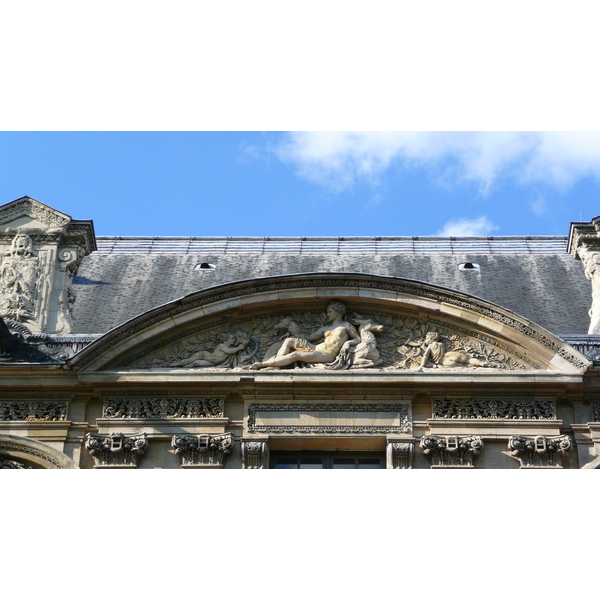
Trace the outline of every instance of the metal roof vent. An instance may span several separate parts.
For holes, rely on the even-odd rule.
[[[458,265],[458,269],[461,270],[479,270],[480,268],[479,264],[474,263],[470,262],[465,262],[467,263],[462,263]]]
[[[204,270],[212,270],[216,269],[216,265],[212,264],[205,262],[204,262],[196,265],[194,269],[195,271]]]

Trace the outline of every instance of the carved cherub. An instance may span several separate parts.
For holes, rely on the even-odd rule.
[[[423,352],[420,368],[452,367],[469,366],[486,367],[487,363],[473,357],[464,348],[458,348],[454,350],[448,350],[441,336],[436,332],[428,332],[423,340],[417,342],[407,341],[404,346],[419,347]]]
[[[191,368],[206,367],[230,366],[231,358],[246,348],[250,343],[251,339],[243,334],[236,335],[230,332],[212,351],[201,350],[182,360],[175,364],[174,367],[187,367]]]

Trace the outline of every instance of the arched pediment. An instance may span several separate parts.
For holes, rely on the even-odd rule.
[[[272,355],[285,337],[300,340],[289,344],[288,352],[312,351],[306,337],[318,344],[319,340],[309,335],[328,323],[325,314],[328,306],[334,299],[343,303],[347,314],[340,320],[352,324],[361,341],[353,340],[350,359],[341,365],[319,363],[318,367],[328,369],[408,372],[429,367],[445,370],[467,369],[488,375],[494,369],[547,371],[566,374],[580,374],[591,364],[589,360],[557,337],[529,320],[487,301],[460,292],[413,280],[349,273],[317,273],[253,279],[205,289],[151,310],[106,333],[69,361],[74,368],[88,372],[109,370],[248,369],[259,363],[269,371],[293,366],[274,366],[265,359]],[[368,356],[369,343],[378,352]],[[297,361],[295,366],[308,367],[308,363]]]
[[[30,468],[53,469],[78,469],[79,467],[68,456],[45,443],[39,441],[31,438],[12,435],[0,434],[0,468]]]

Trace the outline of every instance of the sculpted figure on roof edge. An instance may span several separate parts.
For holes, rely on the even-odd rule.
[[[600,334],[600,252],[583,247],[578,250],[584,266],[584,271],[586,278],[590,280],[592,284],[592,305],[589,311],[590,323],[588,334]]]

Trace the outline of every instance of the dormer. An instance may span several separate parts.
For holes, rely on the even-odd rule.
[[[84,257],[96,249],[93,221],[76,220],[30,197],[23,197],[0,207],[0,316],[7,321],[15,321],[25,324],[33,333],[66,334],[72,332],[72,310],[75,299],[72,281]]]

